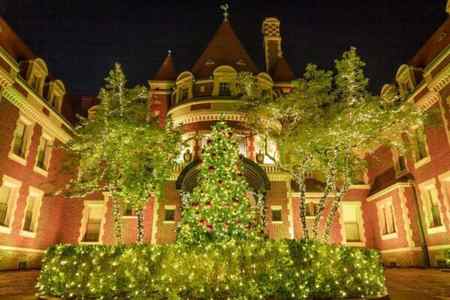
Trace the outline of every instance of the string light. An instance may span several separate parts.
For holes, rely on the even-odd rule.
[[[184,299],[268,299],[275,297],[286,299],[337,298],[364,298],[385,295],[385,288],[383,271],[378,253],[371,250],[324,244],[317,241],[295,240],[257,240],[253,241],[229,240],[206,245],[187,245],[183,244],[161,245],[141,245],[119,246],[89,245],[78,246],[60,245],[49,248],[43,260],[43,266],[37,286],[39,294],[48,296],[105,299],[145,299],[178,297]]]

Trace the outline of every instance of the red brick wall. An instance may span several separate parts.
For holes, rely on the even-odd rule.
[[[46,249],[49,246],[58,242],[63,204],[64,200],[61,196],[54,196],[47,194],[59,189],[67,178],[59,173],[63,152],[59,147],[61,144],[55,139],[55,147],[52,154],[47,178],[33,170],[42,131],[41,125],[35,123],[31,137],[31,143],[28,152],[27,161],[25,166],[8,158],[17,120],[19,116],[19,112],[17,108],[7,101],[0,102],[0,118],[2,121],[0,124],[0,153],[0,176],[7,175],[22,182],[17,201],[12,228],[11,234],[0,233],[0,244],[9,246],[42,249]],[[19,234],[21,229],[28,195],[30,186],[43,190],[46,194],[43,198],[38,223],[37,234],[35,238],[24,237]]]

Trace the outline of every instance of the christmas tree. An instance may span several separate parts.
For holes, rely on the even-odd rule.
[[[240,240],[257,239],[262,236],[262,226],[256,203],[251,198],[249,193],[250,189],[245,179],[243,172],[237,144],[232,137],[232,130],[223,122],[219,122],[213,127],[211,136],[203,150],[202,161],[199,178],[199,185],[193,190],[192,194],[184,194],[183,199],[182,219],[179,225],[177,239],[179,243],[194,244],[201,244],[206,242],[223,241],[233,239]]]

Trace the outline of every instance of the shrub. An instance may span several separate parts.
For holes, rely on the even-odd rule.
[[[280,241],[266,240],[267,241],[243,242],[231,241],[200,246],[172,245],[147,245],[115,246],[93,245],[79,246],[59,245],[48,249],[44,257],[42,270],[37,287],[40,294],[67,298],[92,299],[312,299],[378,296],[385,293],[383,270],[376,251],[324,244],[318,242],[289,240]]]

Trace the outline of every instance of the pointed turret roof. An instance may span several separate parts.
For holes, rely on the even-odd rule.
[[[175,69],[171,51],[169,51],[168,54],[162,64],[160,68],[154,77],[153,80],[158,81],[172,81],[176,80],[177,76]]]
[[[202,54],[193,67],[192,71],[196,78],[207,78],[212,75],[214,69],[222,65],[228,65],[234,68],[238,71],[249,71],[253,73],[257,73],[257,67],[248,54],[235,33],[232,28],[229,21],[225,19]]]
[[[286,82],[291,81],[295,79],[295,76],[290,66],[284,57],[280,57],[277,62],[275,66],[271,75],[273,80],[276,82]]]

